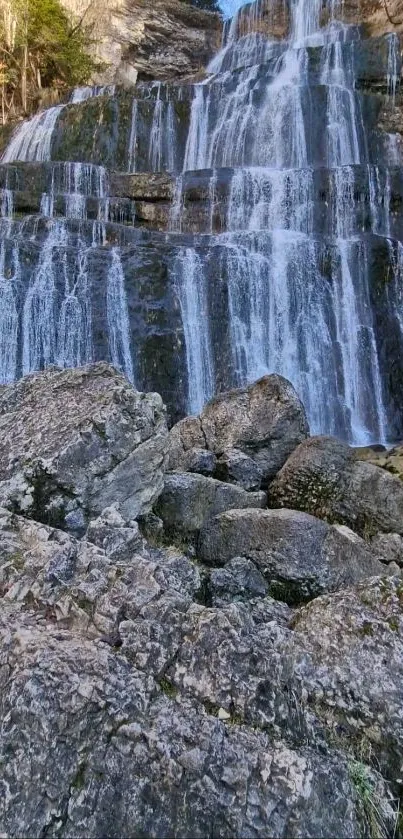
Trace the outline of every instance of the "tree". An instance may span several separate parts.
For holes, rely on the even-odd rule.
[[[3,111],[8,113],[20,109],[26,114],[31,112],[39,91],[43,88],[55,87],[61,89],[85,84],[99,67],[89,52],[91,42],[87,30],[81,23],[76,25],[70,21],[59,0],[0,0],[0,61],[5,65],[3,89]]]

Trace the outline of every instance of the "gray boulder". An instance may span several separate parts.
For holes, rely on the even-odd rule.
[[[215,473],[216,478],[225,482],[237,484],[247,490],[251,491],[259,489],[262,483],[263,474],[261,469],[252,457],[237,449],[227,449],[220,457],[217,462]]]
[[[370,537],[379,532],[392,532],[403,535],[403,483],[384,469],[355,459],[354,450],[335,438],[319,436],[308,439],[299,445],[291,455],[270,486],[268,502],[270,507],[285,507],[308,512],[331,523],[345,524],[364,537]]]
[[[270,375],[262,378],[251,385],[224,393],[211,400],[205,407],[199,417],[191,417],[178,423],[170,432],[169,469],[187,470],[192,449],[205,448],[219,458],[217,477],[226,477],[232,482],[238,482],[246,488],[255,488],[259,484],[264,486],[275,475],[298,444],[308,436],[309,429],[304,409],[292,385],[280,375]],[[248,462],[242,461],[241,454],[249,458]]]
[[[171,533],[195,534],[214,516],[223,511],[233,508],[242,508],[265,507],[267,499],[265,492],[250,493],[237,486],[232,486],[198,474],[182,473],[174,473],[165,475],[164,489],[155,507],[156,512],[164,522],[166,530]]]
[[[135,521],[131,522],[130,527],[126,525],[125,521],[115,507],[111,507],[105,509],[99,518],[91,521],[86,532],[86,540],[102,548],[112,561],[115,559],[130,559],[137,550],[143,548],[143,541],[140,532],[138,523]]]
[[[233,510],[217,515],[202,528],[199,545],[200,556],[206,562],[213,565],[223,565],[233,557],[242,556],[253,562],[269,584],[269,593],[291,604],[303,602],[326,592],[333,591],[356,583],[364,578],[385,573],[385,568],[373,553],[367,543],[346,527],[330,525],[312,516],[291,510]]]
[[[37,520],[56,524],[79,534],[84,531],[89,519],[100,515],[105,508],[116,504],[126,522],[148,512],[162,489],[168,435],[163,404],[159,395],[138,393],[121,374],[105,363],[97,363],[83,368],[64,370],[50,369],[45,372],[31,375],[14,384],[2,388],[0,394],[0,504]]]
[[[257,597],[264,597],[268,592],[268,585],[262,574],[253,562],[242,557],[236,557],[231,560],[222,568],[214,568],[211,573],[210,578],[210,589],[212,604],[214,606],[219,606],[237,600],[250,600]]]
[[[371,542],[372,549],[377,553],[381,561],[388,563],[395,562],[398,566],[403,567],[403,538],[395,533],[380,533],[374,537]]]

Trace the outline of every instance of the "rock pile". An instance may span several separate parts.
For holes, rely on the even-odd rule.
[[[402,487],[398,478],[371,464],[359,463],[348,448],[329,438],[310,438],[303,409],[288,381],[273,376],[212,401],[198,418],[187,418],[168,433],[160,397],[137,393],[122,376],[105,364],[74,370],[47,370],[0,391],[0,535],[0,708],[2,732],[0,743],[0,833],[5,836],[79,836],[346,837],[394,834],[402,774],[403,654],[403,582],[401,578]]]

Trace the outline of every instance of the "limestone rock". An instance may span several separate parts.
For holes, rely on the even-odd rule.
[[[58,524],[79,533],[84,531],[89,518],[99,516],[106,507],[116,504],[126,522],[148,512],[162,489],[167,435],[164,407],[158,394],[139,394],[121,374],[104,362],[82,368],[65,370],[50,369],[42,373],[34,374],[1,389],[0,394],[0,504],[40,521]]]
[[[192,457],[194,450],[199,451],[207,448],[206,441],[202,429],[199,417],[188,416],[181,420],[171,428],[169,434],[168,457],[167,467],[171,470],[177,470],[184,471],[189,458]]]
[[[379,577],[352,590],[318,600],[296,613],[265,595],[208,609],[201,600],[201,568],[176,551],[155,549],[143,544],[140,551],[131,555],[124,546],[110,551],[2,510],[0,514],[0,714],[2,729],[0,759],[7,795],[0,799],[0,821],[6,835],[41,835],[52,832],[60,836],[143,835],[205,835],[230,836],[365,836],[366,823],[351,770],[356,739],[358,756],[365,737],[387,776],[396,778],[402,749],[399,721],[403,706],[403,668],[401,580]],[[130,537],[115,510],[108,510],[91,529],[96,536],[106,525]],[[386,824],[392,823],[387,788],[379,775],[377,805]],[[234,580],[253,572],[250,564],[237,562],[228,566]],[[371,788],[375,783],[368,765],[359,764]],[[326,742],[327,735],[340,744],[339,750]]]
[[[249,493],[239,487],[228,485],[216,480],[195,474],[187,473],[173,473],[165,476],[164,488],[155,508],[156,512],[163,519],[168,532],[179,532],[190,535],[198,532],[203,525],[207,525],[211,518],[221,512],[232,508],[255,507],[265,507],[267,498],[264,492]]]
[[[297,445],[308,436],[309,430],[304,409],[292,385],[280,375],[270,375],[262,378],[251,385],[224,393],[211,400],[204,408],[199,418],[191,417],[179,422],[170,432],[169,469],[185,469],[192,449],[204,447],[219,458],[218,475],[240,483],[248,488],[257,486],[259,474],[263,486],[274,476]],[[242,455],[249,460],[242,459]]]
[[[212,477],[216,473],[217,459],[213,453],[204,449],[193,448],[189,452],[184,462],[185,471],[192,472],[206,476]],[[259,489],[259,485],[255,488]]]
[[[265,597],[268,591],[268,586],[263,576],[254,563],[242,557],[236,557],[231,560],[222,568],[213,569],[210,578],[210,588],[213,606],[219,606],[234,600],[250,600],[256,597]]]
[[[381,560],[386,563],[393,562],[399,566],[403,566],[403,538],[397,534],[393,533],[380,533],[372,539],[371,544],[372,549],[376,552]]]
[[[360,824],[347,762],[336,753],[321,754],[305,746],[295,750],[280,740],[273,742],[266,733],[225,723],[190,700],[174,701],[146,672],[129,666],[127,660],[102,645],[56,630],[46,622],[36,625],[33,612],[18,617],[2,613],[0,620],[1,661],[8,683],[2,698],[3,729],[0,750],[7,796],[2,799],[1,829],[8,835],[43,835],[50,830],[60,836],[130,836],[134,835],[213,836],[299,837],[334,836],[353,837],[359,834]]]
[[[174,79],[192,75],[204,68],[220,45],[222,24],[220,16],[194,7],[181,0],[156,0],[151,4],[146,0],[116,0],[110,5],[97,0],[63,0],[63,5],[77,16],[84,15],[85,25],[91,25],[95,44],[96,54],[107,66],[106,70],[97,77],[97,81],[104,84],[114,82],[133,84],[139,79]]]
[[[269,487],[269,506],[291,508],[305,511],[329,521],[345,524],[361,535],[368,536],[381,532],[403,533],[403,483],[386,471],[370,463],[355,460],[354,449],[331,437],[312,437],[297,447]]]
[[[94,544],[103,549],[112,560],[116,558],[123,559],[129,559],[139,548],[143,547],[138,523],[134,521],[127,527],[125,521],[115,507],[105,509],[99,518],[91,521],[86,532],[86,540]]]
[[[403,479],[403,445],[399,445],[387,450],[380,446],[378,451],[373,447],[362,448],[355,450],[357,460],[362,460],[383,468],[397,477]]]
[[[299,637],[310,661],[305,670],[303,681],[307,691],[307,701],[339,738],[339,742],[354,742],[360,745],[362,756],[376,755],[382,772],[392,779],[400,778],[402,773],[403,735],[400,719],[403,709],[403,591],[401,578],[383,576],[364,581],[356,587],[333,595],[319,598],[301,609],[292,622],[295,643]]]
[[[259,489],[262,481],[262,472],[258,464],[249,456],[237,449],[228,449],[222,454],[217,463],[215,471],[215,477],[225,482],[238,484],[247,490],[254,490]]]
[[[363,540],[346,527],[331,526],[309,515],[291,510],[231,510],[217,516],[203,527],[199,548],[202,560],[214,565],[222,565],[234,557],[241,556],[253,562],[269,584],[269,592],[291,604],[302,602],[326,592],[352,585],[366,577],[385,573],[384,567]]]

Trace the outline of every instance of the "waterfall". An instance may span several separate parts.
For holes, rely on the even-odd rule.
[[[398,59],[400,48],[400,44],[398,36],[395,32],[388,35],[388,56],[387,79],[387,90],[391,100],[392,105],[395,105],[396,93],[400,78],[400,74],[398,70]]]
[[[58,333],[56,354],[57,364],[61,367],[74,367],[89,363],[92,359],[92,320],[90,294],[90,286],[88,268],[88,259],[86,250],[82,250],[78,255],[78,268],[76,278],[71,280],[67,271],[64,272],[65,286],[58,322]]]
[[[129,144],[129,157],[128,172],[136,172],[137,166],[137,145],[138,123],[138,101],[135,97],[132,104],[131,125]]]
[[[17,368],[17,349],[19,329],[19,319],[17,310],[16,295],[15,291],[20,279],[20,267],[17,247],[13,249],[12,258],[12,267],[7,270],[5,256],[5,243],[3,242],[0,249],[0,384],[6,384],[15,380]]]
[[[180,230],[187,170],[214,169],[210,177],[210,223],[205,226],[212,234],[217,173],[223,167],[231,167],[227,215],[227,232],[210,237],[211,246],[225,245],[220,272],[228,284],[228,313],[234,373],[239,385],[268,372],[278,372],[291,380],[305,403],[313,433],[333,433],[356,445],[387,440],[388,427],[369,288],[366,244],[358,238],[360,227],[356,189],[357,166],[367,175],[364,188],[370,197],[369,222],[374,233],[390,235],[389,207],[391,194],[389,173],[370,162],[360,96],[356,89],[354,51],[359,29],[335,21],[335,4],[329,3],[329,25],[320,29],[321,0],[292,0],[291,38],[279,45],[266,41],[259,31],[260,1],[241,8],[226,31],[223,49],[210,63],[210,77],[195,86],[183,173],[177,184],[171,230]],[[205,324],[204,299],[209,260],[190,247],[179,257],[179,293],[186,343],[189,380],[189,405],[193,411],[209,393],[203,383],[214,376],[214,360],[201,342],[200,329],[194,323]],[[398,68],[395,38],[388,38],[388,88],[394,96]],[[325,173],[329,191],[326,220],[320,217],[315,204],[320,172]],[[313,63],[312,47],[318,56]]]
[[[150,136],[149,153],[148,157],[151,171],[161,171],[162,167],[163,153],[163,126],[164,108],[161,96],[161,83],[157,82],[157,97],[155,101],[154,110]]]
[[[32,162],[37,161],[49,161],[51,157],[51,146],[53,134],[58,118],[66,105],[61,104],[40,112],[29,119],[22,122],[15,130],[7,147],[0,160],[1,164],[16,161]],[[70,104],[83,102],[90,98],[107,94],[113,96],[116,87],[112,86],[84,87],[77,88],[71,93]]]
[[[106,86],[84,86],[75,88],[72,93],[69,100],[71,104],[81,103],[91,98],[107,95],[114,96],[116,88],[115,85],[108,85]]]
[[[125,279],[120,254],[118,248],[113,248],[111,263],[107,280],[107,316],[111,361],[117,368],[122,369],[129,381],[134,382],[134,377],[130,343],[130,327],[127,300],[125,290]]]
[[[6,188],[0,190],[0,217],[10,219],[13,215],[13,194],[11,190]]]
[[[206,287],[202,263],[194,249],[186,248],[179,253],[174,269],[183,322],[187,355],[188,387],[188,405],[190,413],[195,414],[199,413],[205,403],[214,394],[214,372],[209,330],[209,322]]]
[[[23,122],[16,129],[1,159],[1,163],[6,163],[14,161],[46,161],[51,159],[51,143],[54,129],[58,118],[65,105],[58,105],[37,114],[30,119]]]
[[[162,392],[172,416],[199,410],[214,393],[276,371],[292,382],[305,405],[312,432],[333,434],[355,445],[392,442],[403,433],[399,407],[403,393],[399,356],[403,351],[403,215],[401,211],[403,144],[400,135],[382,131],[388,115],[392,126],[400,99],[401,56],[396,35],[365,42],[360,27],[338,22],[336,0],[289,0],[290,24],[268,0],[241,4],[230,1],[236,15],[225,24],[222,48],[212,60],[202,81],[180,85],[156,82],[138,84],[132,95],[111,86],[76,88],[68,103],[38,114],[15,129],[0,166],[0,382],[50,365],[73,366],[106,357],[140,387],[151,386]],[[116,95],[116,100],[86,146],[87,161],[51,161],[52,135],[62,109],[76,104],[63,146],[77,141],[93,109],[84,105],[89,98]],[[98,165],[104,149],[116,149],[116,169],[125,154],[127,172],[177,172],[166,232],[169,179],[140,180],[145,193],[124,192],[125,178]],[[266,31],[284,26],[284,38],[269,38]],[[17,166],[12,161],[42,162],[44,166]],[[183,354],[177,348],[183,335]],[[109,125],[112,114],[120,122]]]

